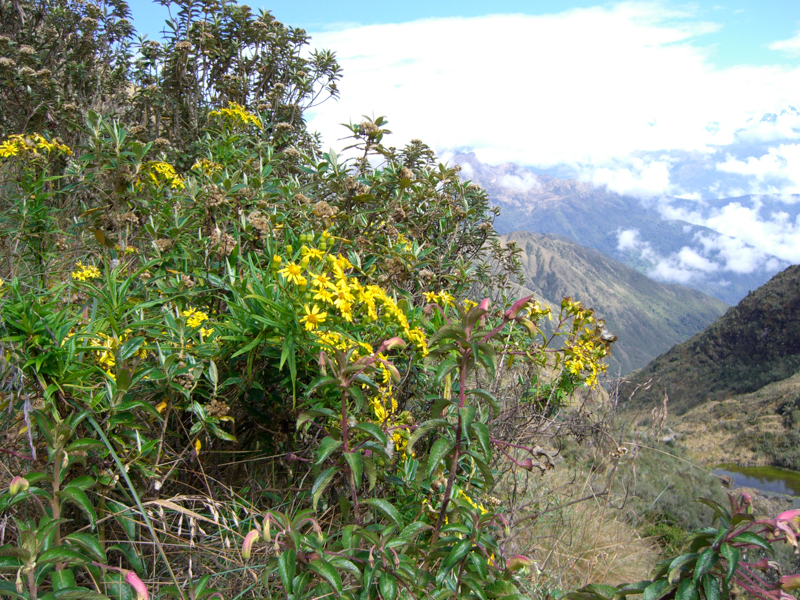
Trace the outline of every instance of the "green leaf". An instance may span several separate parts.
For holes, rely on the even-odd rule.
[[[408,453],[410,453],[415,443],[431,430],[441,426],[449,426],[449,423],[443,419],[433,419],[424,422],[418,426],[414,432],[410,435],[407,446]]]
[[[374,489],[377,479],[377,470],[374,461],[371,457],[363,456],[362,458],[362,462],[364,470],[367,476],[368,484],[370,493]]]
[[[705,599],[706,600],[720,600],[720,587],[718,579],[710,574],[703,575],[702,583]]]
[[[321,472],[314,482],[312,489],[312,504],[315,511],[320,497],[325,491],[340,468],[336,467],[332,467]]]
[[[309,568],[325,580],[338,595],[342,595],[342,581],[340,576],[336,569],[328,562],[321,560],[315,560],[307,564]]]
[[[64,538],[66,541],[79,547],[99,562],[103,563],[107,563],[107,558],[103,546],[95,535],[83,532],[78,532],[69,535]]]
[[[392,521],[399,529],[403,529],[403,520],[399,511],[390,503],[384,499],[369,499],[363,501],[363,504],[371,506],[377,509]]]
[[[708,548],[701,553],[695,566],[693,577],[693,581],[697,583],[701,577],[707,573],[716,563],[719,559],[719,555],[716,550],[712,548]]]
[[[469,440],[471,436],[470,435],[471,428],[475,417],[476,410],[476,406],[472,405],[470,406],[459,407],[458,411],[461,418],[462,430],[462,439]]]
[[[278,568],[280,576],[287,594],[292,594],[293,590],[292,584],[295,577],[296,561],[295,551],[292,549],[287,549],[282,553],[278,559]]]
[[[105,447],[102,441],[91,438],[82,438],[73,442],[64,449],[68,453],[76,451],[85,451],[94,449],[100,447]]]
[[[70,565],[81,565],[85,564],[89,561],[83,554],[62,546],[57,546],[46,551],[39,555],[37,562],[39,564],[50,564],[58,562],[64,562]]]
[[[397,584],[393,575],[383,571],[380,576],[379,583],[380,592],[383,600],[395,600],[397,593]]]
[[[644,590],[642,600],[658,600],[667,594],[674,587],[666,578],[662,578],[655,581]]]
[[[127,506],[115,501],[107,500],[107,505],[117,521],[120,524],[127,535],[130,541],[136,540],[136,522],[129,516],[130,510]]]
[[[20,558],[12,556],[0,556],[0,570],[15,570],[20,568],[24,564]]]
[[[687,578],[680,582],[676,596],[676,600],[698,600],[698,594],[697,589],[694,583],[691,579]]]
[[[352,429],[365,432],[374,438],[377,442],[383,446],[387,445],[388,441],[387,437],[383,430],[376,424],[372,423],[359,423],[352,428]]]
[[[484,423],[476,422],[472,427],[475,437],[480,445],[484,455],[489,455],[491,449],[490,444],[490,437],[488,427]]]
[[[476,395],[488,402],[492,409],[495,417],[499,415],[500,410],[500,406],[499,402],[496,397],[486,390],[477,388],[466,391],[467,395]]]
[[[455,544],[442,564],[442,566],[437,576],[437,581],[441,582],[445,575],[460,561],[465,557],[472,547],[473,543],[472,539],[464,539]]]
[[[363,469],[362,456],[359,451],[344,453],[344,456],[352,472],[356,488],[357,489],[360,487],[361,483]]]
[[[318,465],[322,464],[325,460],[343,444],[343,442],[335,440],[332,437],[328,436],[323,438],[317,451],[317,458],[314,464]]]
[[[734,543],[744,543],[758,547],[772,555],[774,555],[774,550],[771,544],[758,535],[752,532],[743,532],[730,541]]]
[[[120,347],[119,354],[121,360],[126,360],[138,352],[145,341],[145,337],[135,337],[128,340]]]
[[[448,455],[455,447],[455,441],[454,441],[444,437],[437,440],[433,445],[429,456],[425,474],[426,478],[431,476],[431,475],[440,465],[444,457]]]
[[[111,600],[108,596],[99,593],[93,590],[86,588],[75,587],[71,588],[65,588],[55,592],[55,596],[56,600]]]
[[[711,508],[715,514],[726,527],[730,527],[731,523],[730,513],[720,504],[713,500],[705,498],[699,498],[695,501]]]
[[[435,376],[434,382],[437,386],[440,385],[445,376],[458,366],[458,364],[455,359],[447,359],[441,363],[437,369]]]
[[[97,516],[94,508],[85,492],[77,487],[67,486],[59,492],[61,498],[66,501],[76,505],[79,508],[87,515],[93,528],[95,525],[97,520]]]
[[[728,564],[726,576],[726,582],[730,581],[738,567],[740,552],[738,548],[731,546],[727,543],[723,543],[720,548],[721,555],[727,560]]]

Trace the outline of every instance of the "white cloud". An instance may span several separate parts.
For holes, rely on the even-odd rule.
[[[624,166],[618,167],[584,168],[582,178],[588,179],[596,185],[601,185],[614,192],[625,195],[632,195],[645,198],[661,196],[672,191],[672,186],[670,182],[670,163],[661,161],[647,161],[637,158],[633,158]]]
[[[339,123],[360,119],[361,114],[388,115],[394,135],[388,141],[396,147],[416,137],[437,148],[472,148],[483,162],[496,164],[508,161],[541,167],[560,165],[589,165],[598,173],[590,179],[630,193],[654,194],[668,192],[670,183],[665,164],[635,165],[630,160],[634,153],[675,149],[700,152],[735,141],[749,119],[759,120],[765,112],[779,113],[800,98],[800,68],[740,66],[718,69],[708,59],[713,49],[703,47],[703,34],[717,30],[722,26],[698,20],[689,13],[676,13],[655,2],[623,2],[617,4],[571,10],[549,15],[500,15],[472,18],[431,19],[400,24],[367,26],[314,34],[313,46],[335,50],[344,72],[339,103],[328,102],[308,113],[311,128],[321,131],[329,144],[341,136]]]
[[[787,54],[790,56],[800,56],[800,30],[798,30],[792,38],[787,39],[774,42],[769,45],[769,49],[779,51]]]
[[[529,171],[522,171],[520,175],[510,174],[503,175],[499,182],[500,186],[519,192],[526,192],[536,188],[541,188],[541,184],[535,175]]]
[[[640,232],[636,229],[629,229],[617,232],[618,238],[618,242],[617,249],[621,251],[636,249],[641,245]]]
[[[751,188],[750,193],[759,194],[787,195],[800,193],[800,144],[781,144],[776,147],[769,148],[767,153],[759,157],[751,156],[742,160],[728,156],[725,161],[717,165],[717,170],[729,173],[751,176]]]

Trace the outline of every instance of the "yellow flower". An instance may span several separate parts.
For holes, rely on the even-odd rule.
[[[439,292],[438,299],[441,300],[443,305],[445,306],[454,304],[454,297],[444,290]]]
[[[148,164],[148,173],[153,183],[157,185],[167,185],[173,189],[183,189],[185,185],[182,178],[176,174],[173,166],[165,162],[159,161],[155,161]]]
[[[436,293],[434,292],[425,292],[424,295],[426,302],[432,303],[436,302],[438,297]]]
[[[327,303],[332,304],[334,300],[334,296],[330,291],[326,289],[321,288],[316,291],[313,297],[314,300],[319,300]]]
[[[323,251],[315,248],[308,248],[304,247],[305,250],[303,251],[304,257],[316,260],[322,259],[325,255]]]
[[[353,265],[349,261],[349,260],[343,257],[340,253],[336,259],[335,258],[335,263],[342,271],[353,268]]]
[[[310,309],[308,304],[305,304],[303,308],[305,316],[301,318],[301,322],[303,322],[307,331],[312,331],[318,327],[322,323],[327,319],[327,312],[320,312],[319,307],[315,304]]]
[[[188,309],[181,312],[181,316],[187,319],[187,325],[193,328],[198,327],[205,321],[209,318],[207,314],[192,307],[189,307]]]
[[[478,304],[478,303],[473,301],[469,299],[464,299],[464,305],[465,309],[469,310],[479,305]]]
[[[72,279],[79,281],[85,281],[100,278],[101,274],[99,270],[96,266],[88,265],[82,265],[81,261],[77,261],[75,264],[76,269],[71,274]]]
[[[226,121],[233,126],[245,126],[249,124],[262,128],[261,122],[257,116],[249,112],[242,106],[233,102],[229,102],[228,107],[210,112],[210,116],[214,117],[218,117]]]
[[[333,283],[329,277],[324,273],[317,275],[313,275],[312,280],[312,285],[317,288],[334,288]]]
[[[289,283],[293,283],[297,285],[302,285],[307,281],[302,275],[302,267],[294,263],[290,263],[278,272],[283,275]]]

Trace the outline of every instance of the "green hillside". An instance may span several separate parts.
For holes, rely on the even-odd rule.
[[[608,329],[619,337],[609,362],[610,372],[626,374],[644,366],[661,353],[697,333],[721,315],[728,308],[725,303],[695,290],[677,285],[659,283],[598,251],[584,247],[565,237],[517,231],[500,237],[504,242],[513,241],[519,245],[526,287],[552,305],[559,305],[563,296],[570,296],[595,309],[598,316],[606,321]]]
[[[756,391],[768,384],[788,378],[800,369],[800,265],[793,265],[750,294],[704,331],[660,356],[632,378],[627,389],[629,396],[636,387],[652,380],[649,389],[639,389],[633,396],[634,406],[648,406],[661,399],[665,389],[669,395],[671,409],[679,414],[708,400],[721,400],[731,395]]]

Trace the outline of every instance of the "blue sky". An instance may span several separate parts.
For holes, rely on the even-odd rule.
[[[423,19],[453,17],[478,17],[490,14],[526,14],[533,15],[554,14],[577,8],[586,8],[610,3],[569,0],[550,1],[536,0],[496,0],[490,4],[483,0],[408,0],[401,2],[347,2],[278,0],[267,4],[251,3],[254,9],[265,8],[286,25],[305,28],[309,33],[356,25],[372,25],[407,22]],[[777,40],[790,38],[800,27],[800,3],[796,0],[732,0],[727,2],[664,2],[671,8],[690,11],[695,15],[722,25],[720,30],[706,35],[701,44],[711,52],[711,60],[720,67],[739,64],[763,65],[772,64],[793,64],[793,58],[770,51],[767,45]],[[168,13],[161,5],[145,0],[131,0],[130,4],[137,29],[152,38],[158,37]]]

